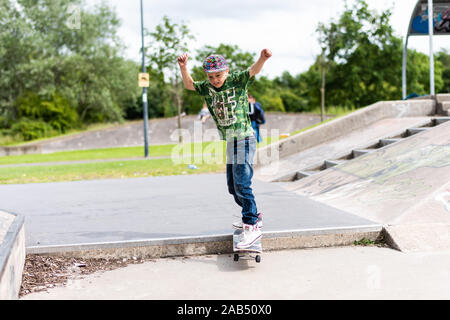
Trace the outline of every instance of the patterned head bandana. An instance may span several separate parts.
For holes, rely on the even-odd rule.
[[[226,61],[224,57],[220,55],[209,55],[205,60],[203,64],[204,71],[207,73],[218,72],[224,71],[229,69]]]

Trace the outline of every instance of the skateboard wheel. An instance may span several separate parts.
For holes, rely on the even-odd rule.
[[[234,261],[239,261],[239,254],[234,254]]]
[[[255,261],[258,263],[262,262],[261,261],[261,259],[260,255],[258,255],[255,257]]]

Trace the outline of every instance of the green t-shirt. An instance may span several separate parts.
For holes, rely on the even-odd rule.
[[[250,78],[249,68],[248,70],[237,72],[230,72],[223,86],[218,89],[211,85],[209,80],[194,82],[194,87],[197,93],[204,97],[209,110],[217,126],[222,140],[242,139],[249,136],[253,135],[254,133],[249,116],[248,97],[248,87],[254,81],[254,77]]]

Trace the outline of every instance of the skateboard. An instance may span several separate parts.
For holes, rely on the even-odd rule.
[[[257,240],[251,247],[244,249],[239,249],[235,246],[239,243],[241,235],[244,232],[243,229],[238,229],[234,231],[233,236],[233,243],[234,261],[239,261],[240,258],[248,258],[255,259],[256,262],[259,263],[261,262],[261,258],[260,254],[262,253],[262,248],[261,239]]]

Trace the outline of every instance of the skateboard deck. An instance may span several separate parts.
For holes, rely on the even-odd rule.
[[[262,249],[261,239],[257,240],[251,247],[244,249],[240,249],[236,247],[237,243],[239,243],[241,235],[242,235],[243,231],[243,229],[238,229],[234,231],[233,236],[233,243],[234,261],[238,261],[240,257],[247,257],[254,258],[257,263],[261,262],[261,257],[259,254],[263,252]]]

